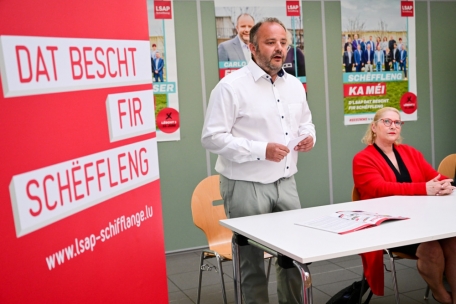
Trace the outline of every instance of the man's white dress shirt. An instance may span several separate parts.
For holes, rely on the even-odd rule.
[[[268,143],[279,143],[285,145],[292,139],[307,133],[316,140],[315,129],[303,85],[298,79],[282,71],[273,84],[270,78],[252,59],[248,65],[224,77],[212,91],[204,123],[202,135],[202,145],[211,152],[219,155],[215,167],[216,171],[229,179],[250,181],[264,183],[272,183],[283,177],[289,177],[297,172],[298,152],[291,148],[289,154],[280,162],[266,161],[266,147]]]

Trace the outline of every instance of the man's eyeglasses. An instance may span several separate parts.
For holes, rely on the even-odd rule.
[[[388,118],[382,119],[384,118],[377,120],[377,122],[381,120],[386,127],[390,127],[392,123],[394,123],[396,127],[400,128],[404,123],[403,121],[399,120],[393,120]]]

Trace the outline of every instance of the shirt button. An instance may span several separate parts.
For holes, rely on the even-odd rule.
[[[257,158],[257,160],[260,160],[260,158]]]
[[[289,166],[287,166],[286,169],[289,169]]]
[[[287,135],[288,135],[288,133],[284,133]]]
[[[284,117],[285,116],[282,116],[282,120]]]
[[[280,102],[280,100],[276,100],[279,102]]]

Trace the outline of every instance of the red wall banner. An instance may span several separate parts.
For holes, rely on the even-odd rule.
[[[295,16],[299,17],[301,15],[300,8],[300,1],[286,1],[286,15],[292,17],[290,16]]]
[[[412,1],[401,1],[401,17],[414,17],[414,2]]]
[[[168,303],[158,162],[147,18],[147,3],[142,0],[123,1],[111,0],[66,2],[57,0],[31,1],[4,0],[0,2],[0,126],[1,158],[0,183],[0,264],[2,275],[0,279],[0,303]]]
[[[172,12],[171,5],[171,1],[154,1],[154,13],[155,19],[172,19]]]

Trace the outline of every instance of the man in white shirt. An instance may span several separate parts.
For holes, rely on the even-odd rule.
[[[301,208],[294,176],[297,171],[298,152],[307,152],[313,148],[316,136],[315,129],[302,84],[297,78],[284,72],[282,67],[287,51],[287,38],[285,26],[276,18],[268,18],[251,28],[249,45],[253,58],[248,65],[228,75],[220,81],[211,94],[202,133],[202,144],[209,151],[218,155],[215,169],[220,175],[220,190],[223,198],[227,217],[232,218]],[[263,253],[260,249],[248,245],[240,246],[242,290],[246,304],[255,303],[269,303]],[[279,303],[301,303],[301,279],[298,271],[294,267],[286,269],[276,265]],[[288,142],[300,136],[306,137],[293,147],[287,147]]]

